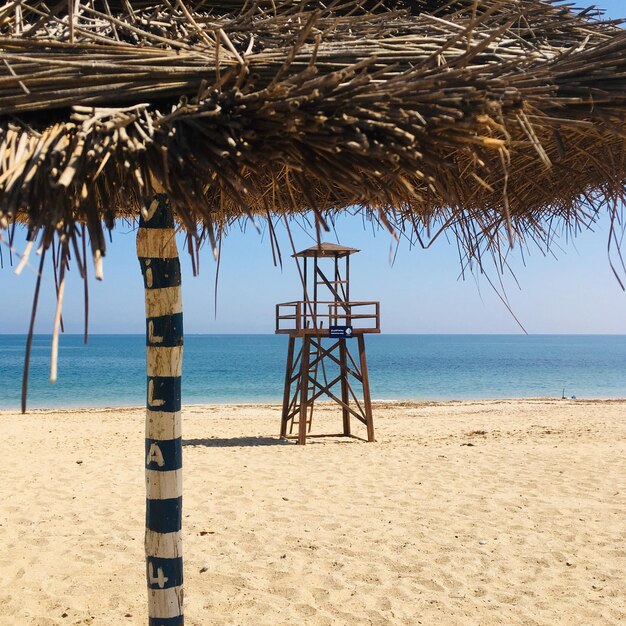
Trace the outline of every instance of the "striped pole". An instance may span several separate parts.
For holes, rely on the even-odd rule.
[[[147,206],[147,214],[141,216],[137,238],[137,253],[144,279],[146,310],[147,409],[146,414],[146,526],[145,543],[149,608],[149,626],[180,626],[184,625],[183,608],[183,572],[181,531],[182,511],[181,383],[183,339],[180,265],[176,246],[173,215],[166,196],[158,194]]]

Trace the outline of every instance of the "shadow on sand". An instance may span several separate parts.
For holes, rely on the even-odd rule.
[[[220,438],[187,439],[182,442],[183,446],[223,447],[247,447],[270,446],[276,446],[293,445],[293,443],[276,437],[266,437],[262,436],[254,437],[244,437]]]

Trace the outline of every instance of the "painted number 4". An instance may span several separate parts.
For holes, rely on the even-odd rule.
[[[165,586],[165,582],[167,584],[168,578],[164,576],[163,569],[152,566],[151,570],[150,579],[150,585],[157,584],[162,590]]]

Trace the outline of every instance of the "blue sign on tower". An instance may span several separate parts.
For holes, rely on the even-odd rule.
[[[330,325],[329,328],[329,337],[336,338],[353,338],[353,327],[344,325]]]

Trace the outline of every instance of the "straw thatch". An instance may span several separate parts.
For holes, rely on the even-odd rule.
[[[145,198],[162,189],[168,194],[180,223],[193,233],[200,223],[203,235],[239,216],[315,212],[319,224],[334,211],[354,206],[383,223],[422,236],[443,226],[455,232],[472,258],[515,239],[548,242],[556,229],[590,222],[605,205],[615,218],[626,178],[626,33],[614,22],[602,22],[594,13],[543,0],[337,0],[327,5],[318,0],[220,0],[216,2],[71,0],[52,3],[15,1],[0,8],[0,225],[23,221],[49,245],[54,232],[75,241],[79,223],[86,224],[95,255],[105,254],[104,227],[111,227],[116,216],[137,216]]]

